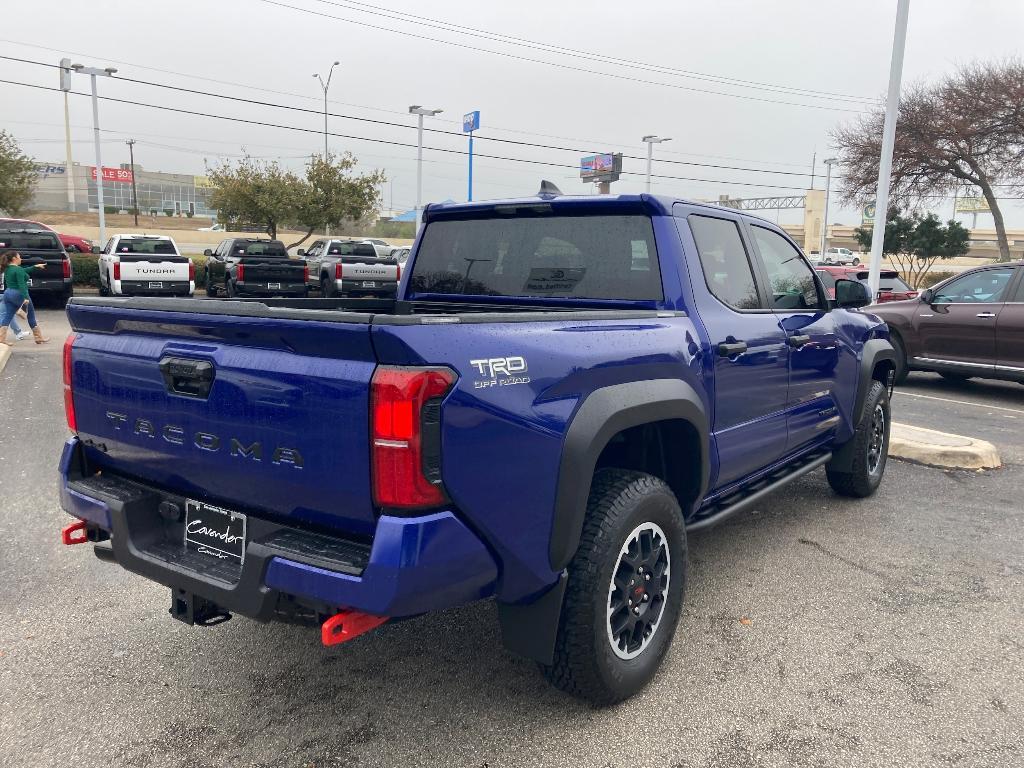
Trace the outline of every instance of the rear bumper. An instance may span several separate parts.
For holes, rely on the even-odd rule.
[[[397,292],[397,282],[367,281],[344,279],[335,281],[335,289],[339,295],[351,297],[369,296],[390,298],[395,296]],[[367,287],[365,283],[374,283],[373,287]]]
[[[113,292],[116,295],[134,296],[139,295],[170,296],[188,296],[193,294],[195,289],[194,282],[186,280],[156,280],[152,281],[144,280],[132,281],[126,280],[114,281]],[[157,284],[161,287],[152,287]]]
[[[492,596],[497,578],[497,565],[486,547],[450,510],[413,517],[380,516],[372,542],[351,540],[273,522],[250,513],[244,564],[235,567],[183,548],[183,523],[160,514],[160,503],[184,505],[184,498],[138,482],[108,474],[94,475],[86,469],[79,439],[73,436],[66,444],[61,458],[59,490],[63,510],[110,534],[115,558],[123,567],[164,585],[198,595],[230,611],[261,620],[272,619],[283,603],[326,614],[347,608],[382,616],[409,616]]]
[[[69,293],[72,291],[72,278],[43,278],[33,277],[30,289],[30,293],[50,292]]]
[[[235,293],[239,296],[288,297],[301,297],[306,295],[308,290],[306,282],[292,283],[281,282],[280,288],[269,288],[267,283],[260,283],[240,281],[235,281],[234,286]]]

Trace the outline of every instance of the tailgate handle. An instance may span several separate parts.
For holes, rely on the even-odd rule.
[[[165,357],[160,360],[159,367],[168,391],[177,394],[204,399],[208,397],[215,377],[215,370],[213,364],[208,361],[174,357]]]

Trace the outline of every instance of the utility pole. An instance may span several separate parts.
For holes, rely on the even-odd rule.
[[[75,73],[90,75],[94,134],[94,142],[96,161],[96,182],[99,224],[99,238],[101,248],[105,243],[105,211],[103,191],[103,169],[101,155],[100,128],[99,121],[97,87],[97,77],[103,76],[111,77],[117,72],[116,68],[110,67],[102,68],[86,67],[81,64],[72,64],[71,68]]]
[[[653,145],[672,140],[666,136],[665,138],[654,135],[647,135],[642,137],[642,141],[647,144],[646,182],[646,192],[650,194],[651,190]]]
[[[138,227],[138,209],[137,190],[135,176],[135,169],[133,149],[135,142],[134,138],[125,141],[129,148],[130,156],[130,164],[132,176],[132,197],[134,217],[134,223],[135,227]]]
[[[828,158],[823,161],[827,168],[826,177],[826,193],[820,251],[821,258],[824,259],[828,243],[828,234],[827,230],[828,224],[832,166],[838,163],[838,158]]]
[[[887,101],[877,185],[876,212],[873,223],[872,244],[869,275],[869,288],[872,299],[878,295],[885,226],[887,217],[893,152],[899,102],[904,54],[909,11],[909,0],[898,0],[894,33]]]
[[[411,105],[408,109],[409,113],[418,115],[417,134],[417,186],[415,212],[415,234],[418,236],[422,221],[422,165],[423,143],[423,116],[435,116],[444,110],[425,108],[419,105]]]
[[[323,160],[325,163],[329,162],[328,135],[328,93],[333,73],[334,68],[341,63],[338,61],[334,61],[329,70],[329,74],[325,82],[319,73],[314,73],[312,76],[318,80],[323,92],[324,100],[324,149]],[[330,235],[330,226],[325,222],[325,237]]]
[[[811,174],[810,189],[814,189],[815,178],[816,170],[816,149],[812,156],[812,165]]]
[[[65,137],[66,165],[65,169],[68,209],[71,213],[75,211],[75,191],[69,112],[68,93],[70,89],[71,60],[67,57],[60,60],[60,87],[63,92],[64,102]]]

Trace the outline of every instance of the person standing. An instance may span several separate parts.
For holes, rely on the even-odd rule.
[[[6,343],[7,328],[20,310],[24,310],[36,344],[46,343],[50,340],[44,337],[37,323],[33,304],[28,289],[29,271],[21,266],[21,256],[15,251],[8,251],[0,255],[0,271],[3,275],[5,288],[3,295],[3,301],[0,307],[0,343]],[[35,268],[44,268],[45,265],[39,264]]]

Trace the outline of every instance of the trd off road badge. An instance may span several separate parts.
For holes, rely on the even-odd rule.
[[[530,383],[530,377],[526,375],[528,367],[524,358],[520,356],[471,360],[470,363],[483,378],[473,382],[474,388],[479,389]]]

